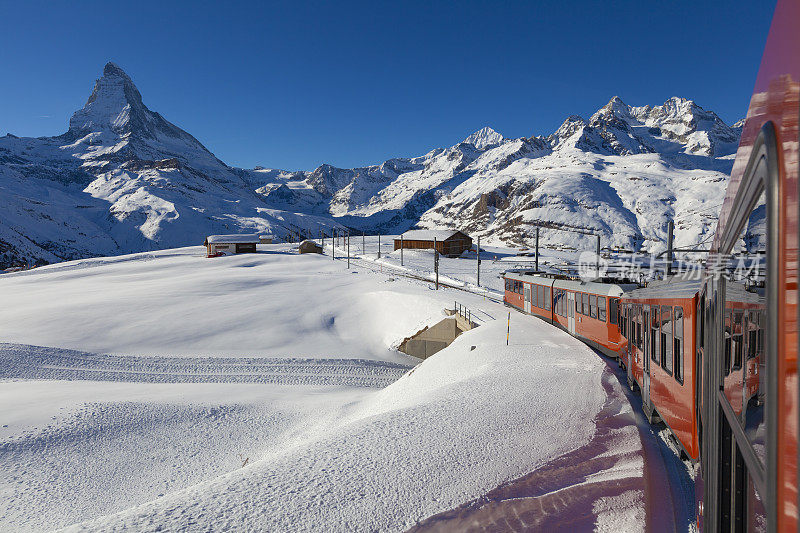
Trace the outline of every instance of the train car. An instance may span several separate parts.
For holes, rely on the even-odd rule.
[[[620,329],[627,348],[624,358],[629,385],[637,384],[641,393],[643,411],[651,422],[657,419],[662,420],[675,438],[682,452],[693,461],[699,460],[699,440],[697,427],[698,391],[697,385],[699,373],[695,366],[696,331],[695,326],[696,321],[698,297],[703,280],[672,277],[665,280],[653,282],[646,287],[628,292],[621,299],[621,314]]]
[[[606,283],[575,281],[515,272],[505,272],[505,303],[523,312],[537,316],[548,322],[557,326],[610,357],[617,359],[624,355],[625,347],[618,325],[619,300],[626,289],[631,289],[632,285],[621,285]]]
[[[798,531],[798,434],[800,411],[797,368],[798,334],[798,153],[800,149],[800,31],[800,1],[779,0],[776,7],[706,267],[706,275],[699,296],[699,346],[695,349],[702,375],[699,429],[700,438],[701,472],[697,485],[703,495],[697,521],[705,531]],[[747,264],[746,257],[758,257],[755,274],[732,266]]]

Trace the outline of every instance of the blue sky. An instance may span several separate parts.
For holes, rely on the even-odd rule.
[[[731,124],[746,112],[775,2],[717,1],[420,2],[224,2],[25,2],[0,0],[0,134],[35,136],[62,134],[73,111],[83,106],[106,61],[115,61],[134,79],[146,105],[195,136],[227,164],[246,167],[258,165],[288,169],[312,169],[324,162],[345,167],[377,163],[389,157],[420,155],[433,148],[452,145],[487,124],[509,138],[552,133],[570,113],[587,117],[616,94],[630,105],[658,104],[675,95],[693,99]]]

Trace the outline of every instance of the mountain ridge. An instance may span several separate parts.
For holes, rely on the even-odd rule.
[[[0,198],[7,207],[0,215],[0,267],[151,250],[199,243],[209,233],[268,232],[280,237],[303,230],[313,236],[336,227],[392,233],[412,228],[457,227],[485,237],[484,241],[525,246],[537,225],[553,229],[543,236],[544,245],[581,248],[580,240],[555,228],[599,231],[608,245],[659,248],[667,218],[676,217],[676,243],[691,244],[711,229],[715,214],[705,216],[725,185],[742,126],[727,126],[716,114],[677,96],[658,106],[631,107],[615,96],[588,119],[573,114],[552,134],[508,139],[486,125],[450,148],[436,148],[420,156],[392,158],[375,165],[345,169],[326,164],[310,171],[286,171],[261,167],[244,169],[228,166],[191,135],[147,107],[131,78],[116,64],[108,62],[84,106],[71,116],[67,132],[51,138],[0,137]]]

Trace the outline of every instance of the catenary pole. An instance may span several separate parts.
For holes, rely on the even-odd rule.
[[[401,266],[405,265],[404,264],[403,252],[404,248],[404,241],[402,233],[400,236],[400,250]]]
[[[347,267],[349,270],[350,266],[350,234],[348,229],[346,237],[347,257]]]
[[[599,278],[600,276],[600,253],[601,245],[600,238],[601,240],[600,234],[597,234],[596,253],[596,277]]]
[[[536,226],[535,237],[535,269],[538,273],[539,269],[539,237],[540,229],[538,225]]]
[[[673,253],[674,229],[674,222],[671,218],[668,223],[667,250],[667,274],[668,276],[672,274]]]
[[[437,240],[434,236],[434,262],[435,284],[435,290],[439,291],[438,290],[439,286],[439,260],[437,246]]]
[[[480,287],[480,266],[481,262],[480,255],[480,236],[478,236],[477,239],[477,249],[476,247],[477,253],[477,286]]]

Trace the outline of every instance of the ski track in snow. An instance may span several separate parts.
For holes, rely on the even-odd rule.
[[[0,379],[38,379],[110,381],[165,383],[266,383],[290,385],[310,385],[382,388],[394,382],[413,366],[396,363],[358,359],[264,358],[232,358],[140,357],[101,355],[71,350],[25,345],[0,343]]]

